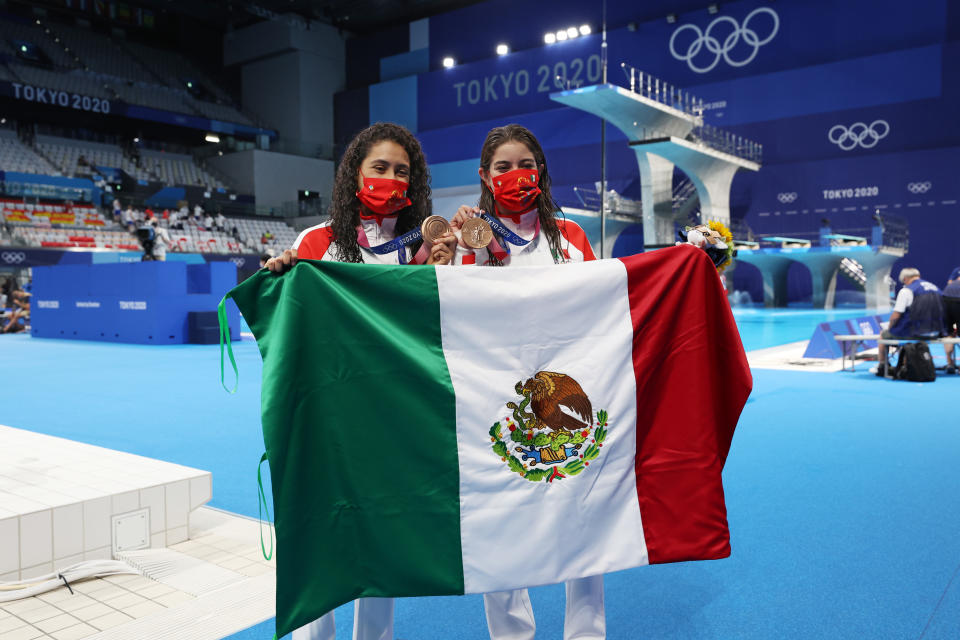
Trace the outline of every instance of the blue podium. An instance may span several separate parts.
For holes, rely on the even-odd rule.
[[[237,266],[232,262],[213,262],[202,264],[189,264],[182,262],[141,262],[40,267],[33,269],[33,295],[31,307],[31,332],[34,337],[89,340],[144,344],[183,344],[188,342],[188,313],[193,312],[215,312],[221,297],[237,283]],[[229,302],[227,308],[232,339],[239,339],[239,310]]]

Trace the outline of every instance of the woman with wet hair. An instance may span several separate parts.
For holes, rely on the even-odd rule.
[[[481,196],[477,207],[461,206],[452,221],[453,229],[469,234],[470,218],[483,217],[493,230],[493,236],[485,247],[472,250],[462,239],[457,251],[456,263],[506,267],[579,262],[596,259],[584,231],[575,223],[556,216],[561,209],[552,198],[546,158],[539,142],[530,130],[519,125],[511,124],[490,130],[482,147],[480,161]],[[602,574],[566,582],[565,640],[600,640],[605,638],[605,618]],[[483,594],[489,632],[492,640],[534,640],[536,628],[531,602],[526,589]]]
[[[328,260],[346,262],[384,264],[407,264],[417,262],[428,264],[448,264],[452,259],[456,241],[453,235],[444,236],[421,252],[421,241],[409,236],[431,212],[431,193],[429,171],[419,142],[406,128],[390,123],[376,123],[360,132],[347,147],[336,174],[329,210],[330,220],[302,232],[292,247],[266,263],[266,268],[279,273],[291,268],[298,259]]]
[[[490,130],[482,147],[479,171],[481,191],[478,207],[461,206],[452,220],[452,227],[459,232],[468,219],[478,216],[485,218],[493,228],[494,236],[487,246],[474,250],[461,241],[456,260],[457,264],[473,264],[495,266],[510,266],[573,262],[596,259],[585,233],[576,223],[556,216],[560,209],[550,191],[551,181],[544,152],[537,138],[526,128],[516,124],[510,124]]]

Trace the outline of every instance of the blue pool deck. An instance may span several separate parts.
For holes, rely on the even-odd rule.
[[[933,384],[895,382],[875,378],[863,368],[854,373],[754,370],[754,390],[741,416],[723,476],[733,552],[728,560],[643,567],[606,576],[607,635],[611,640],[820,638],[956,640],[960,635],[960,464],[960,417],[950,405],[960,398],[960,376],[941,377]],[[158,347],[38,339],[0,335],[0,360],[7,368],[0,394],[0,423],[212,471],[214,507],[257,517],[256,466],[264,447],[259,425],[261,361],[255,343],[247,338],[234,346],[240,372],[239,391],[234,396],[223,391],[219,378],[219,347],[190,345]],[[397,640],[482,640],[488,637],[480,596],[401,599],[396,604]],[[866,314],[863,309],[819,310],[739,309],[734,313],[748,351],[808,339],[817,322]],[[562,638],[564,599],[562,585],[531,589],[540,639]],[[351,638],[352,606],[337,609],[338,638]],[[274,634],[271,620],[232,637],[268,640]]]

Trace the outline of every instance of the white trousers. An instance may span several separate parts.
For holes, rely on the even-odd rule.
[[[393,640],[394,598],[362,598],[355,601],[353,640]],[[336,630],[334,619],[334,612],[330,611],[320,618],[292,632],[292,640],[335,640]]]
[[[603,585],[603,575],[571,580],[566,583],[566,603],[563,640],[604,640],[606,636]],[[491,640],[534,640],[536,627],[533,611],[527,589],[484,594],[485,613]]]

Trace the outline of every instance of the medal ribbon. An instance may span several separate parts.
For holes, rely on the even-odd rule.
[[[421,229],[417,228],[410,231],[401,236],[390,241],[376,246],[371,246],[367,237],[361,226],[357,226],[357,231],[358,235],[357,240],[360,245],[368,249],[378,255],[384,255],[393,251],[397,251],[399,264],[407,264],[405,248],[408,245],[422,239]],[[416,258],[420,257],[419,251]]]
[[[495,235],[488,248],[501,262],[510,252],[509,244],[520,247],[526,246],[531,241],[524,239],[501,223],[497,218],[486,213],[481,213],[479,217],[483,219],[489,224]],[[540,222],[538,216],[534,233],[534,239],[540,231]],[[497,242],[496,236],[500,236],[505,242],[507,246],[503,247]]]

